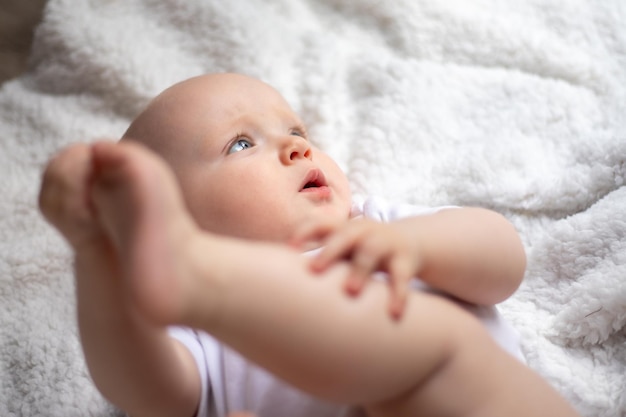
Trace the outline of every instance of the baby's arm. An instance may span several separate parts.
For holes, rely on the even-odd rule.
[[[332,225],[311,225],[301,230],[294,240],[300,242],[313,238],[324,237],[326,246],[312,262],[312,268],[321,272],[340,259],[350,259],[353,271],[346,286],[354,293],[359,292],[372,273],[378,270],[389,272],[393,293],[391,311],[397,315],[406,295],[406,283],[413,277],[418,277],[433,287],[471,303],[489,305],[503,301],[517,289],[523,277],[525,266],[525,253],[519,237],[511,224],[502,216],[492,211],[478,208],[459,208],[440,211],[434,214],[412,217],[388,223],[381,223],[366,219],[353,220],[337,228]]]
[[[192,415],[198,401],[200,389],[199,376],[194,362],[187,350],[167,336],[164,328],[147,321],[129,308],[127,293],[114,247],[103,231],[89,203],[89,184],[93,175],[92,154],[88,145],[76,145],[65,150],[50,162],[44,174],[40,197],[40,206],[44,215],[66,238],[75,252],[75,270],[80,337],[89,371],[95,383],[104,396],[134,416],[149,416]]]
[[[416,256],[421,255],[422,264],[417,276],[435,288],[472,303],[487,305],[493,305],[506,299],[517,289],[523,279],[526,263],[525,252],[520,239],[514,227],[501,215],[489,210],[478,208],[461,208],[440,211],[432,215],[404,219],[393,223],[399,232],[415,242]]]

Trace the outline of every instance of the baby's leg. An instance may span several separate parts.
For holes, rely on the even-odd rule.
[[[453,304],[441,298],[421,293],[412,293],[402,321],[392,321],[386,313],[388,294],[385,284],[373,283],[356,299],[345,297],[341,288],[348,273],[348,265],[338,264],[321,277],[312,275],[301,255],[285,247],[212,236],[198,231],[185,209],[173,176],[161,160],[137,146],[103,144],[93,149],[101,169],[101,179],[96,183],[95,200],[105,227],[116,244],[135,298],[147,316],[162,323],[178,323],[204,329],[273,373],[304,390],[329,400],[364,405],[375,416],[447,415],[452,416],[543,416],[547,406],[556,404],[548,415],[565,416],[568,409],[543,381],[495,346],[480,324]],[[530,398],[540,401],[542,406],[538,413]],[[519,377],[524,388],[518,388]]]
[[[388,295],[385,286],[376,283],[358,299],[346,298],[341,287],[349,267],[340,264],[323,277],[311,274],[302,255],[287,247],[213,236],[199,232],[184,208],[174,177],[161,159],[137,145],[102,143],[94,146],[94,156],[99,172],[94,185],[94,199],[100,218],[115,244],[134,299],[149,318],[163,324],[179,323],[203,328],[271,371],[316,394],[346,402],[384,399],[398,392],[403,392],[441,363],[451,353],[445,349],[420,349],[420,355],[415,355],[416,348],[428,340],[440,340],[457,310],[439,298],[425,296],[409,310],[409,316],[420,316],[421,333],[410,319],[396,323],[389,319],[385,309]],[[437,324],[428,316],[441,305],[451,313],[438,314]],[[402,358],[411,358],[411,364],[392,365]]]
[[[186,302],[184,295],[187,287],[185,268],[193,265],[188,262],[175,262],[181,253],[187,255],[199,233],[192,220],[186,213],[175,178],[162,160],[134,143],[115,144],[110,142],[93,144],[93,158],[96,172],[92,188],[92,199],[102,226],[116,246],[121,265],[126,277],[129,294],[136,305],[152,321],[158,324],[168,324],[180,322],[184,314]]]

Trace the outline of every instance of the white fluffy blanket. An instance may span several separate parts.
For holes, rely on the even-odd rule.
[[[106,416],[116,413],[99,396],[87,375],[77,337],[70,255],[66,244],[43,221],[35,206],[42,164],[62,145],[102,137],[119,137],[131,119],[152,96],[176,81],[205,72],[236,71],[260,77],[279,89],[308,122],[316,142],[338,160],[347,173],[357,194],[376,194],[390,199],[436,205],[445,203],[486,206],[506,214],[520,230],[529,254],[527,279],[519,292],[501,308],[520,331],[529,364],[549,381],[587,417],[626,416],[626,24],[626,3],[622,0],[536,0],[503,2],[496,0],[253,0],[91,1],[51,0],[37,33],[28,73],[1,87],[0,102],[0,416]]]

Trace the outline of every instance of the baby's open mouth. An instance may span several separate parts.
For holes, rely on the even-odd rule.
[[[300,191],[319,188],[322,187],[326,187],[327,183],[324,175],[321,170],[317,169],[311,169],[307,174],[301,186]]]
[[[311,188],[315,188],[320,186],[321,185],[317,182],[309,182],[302,188],[304,189]]]

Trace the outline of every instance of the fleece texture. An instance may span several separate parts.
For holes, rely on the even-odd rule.
[[[231,0],[154,0],[94,1],[50,0],[36,35],[28,72],[0,88],[0,371],[0,416],[111,416],[118,413],[100,397],[86,371],[77,334],[71,252],[58,234],[44,222],[36,207],[42,167],[50,156],[71,142],[120,137],[132,118],[159,92],[177,81],[207,72],[232,71],[259,77],[279,89],[309,126],[314,141],[336,159],[349,176],[355,194],[426,205],[456,204],[488,207],[506,215],[519,230],[529,256],[525,284],[499,308],[520,332],[529,365],[546,378],[586,417],[626,416],[626,24],[626,3],[622,0],[530,0],[521,2],[490,0]]]

